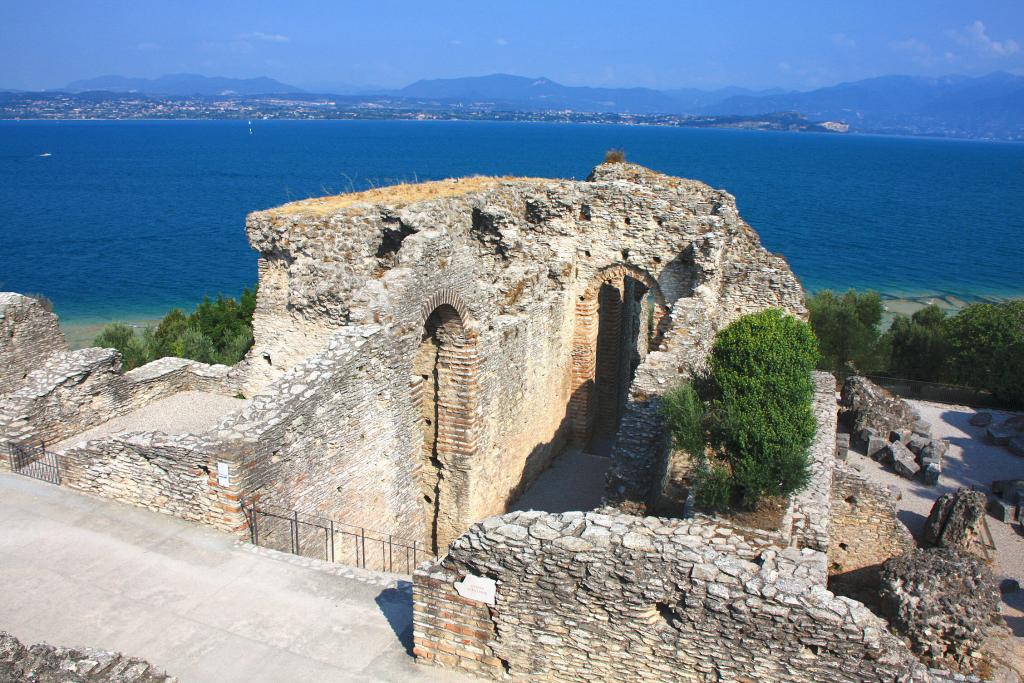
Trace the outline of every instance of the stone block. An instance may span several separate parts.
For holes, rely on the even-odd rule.
[[[924,483],[929,486],[933,486],[937,485],[941,474],[941,467],[936,463],[929,463],[924,466],[923,479]]]
[[[906,444],[909,450],[918,456],[924,448],[928,445],[930,439],[916,434],[914,434]]]
[[[836,447],[835,454],[837,458],[843,461],[846,461],[848,457],[848,453],[850,446],[850,435],[847,433],[838,433],[836,436]]]
[[[987,509],[989,514],[997,520],[1006,523],[1013,521],[1015,514],[1015,506],[998,497],[990,497]]]
[[[895,442],[889,445],[893,467],[897,474],[906,478],[913,478],[921,469],[917,462],[916,457],[901,442]]]
[[[880,437],[873,437],[868,443],[866,454],[873,459],[881,461],[888,455],[889,443],[884,439]]]
[[[992,423],[993,417],[991,413],[987,412],[977,412],[970,418],[969,423],[974,426],[983,427],[987,427]]]
[[[1024,436],[1019,436],[1008,439],[1007,446],[1010,452],[1017,456],[1024,457]]]
[[[878,437],[878,432],[874,428],[870,428],[866,427],[861,429],[856,433],[856,437],[858,441],[862,444],[866,445],[872,437]]]
[[[930,424],[923,420],[919,419],[913,423],[912,434],[926,438],[930,438],[932,433]]]

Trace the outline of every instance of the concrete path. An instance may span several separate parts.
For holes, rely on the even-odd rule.
[[[245,405],[244,400],[222,395],[197,391],[184,391],[158,400],[123,416],[117,417],[75,436],[53,445],[47,444],[47,448],[58,452],[82,442],[128,432],[157,431],[169,434],[201,433],[213,428],[224,415]]]
[[[538,510],[555,513],[578,510],[583,511],[591,510],[599,506],[604,492],[605,474],[610,464],[610,459],[585,453],[577,449],[572,449],[564,453],[554,460],[550,468],[543,472],[522,497],[511,506],[509,510]]]
[[[28,644],[39,642],[114,650],[145,659],[187,683],[358,681],[471,681],[466,677],[416,664],[406,650],[411,646],[411,601],[407,577],[371,573],[253,547],[218,532],[152,512],[85,495],[12,474],[0,472],[0,626]]]

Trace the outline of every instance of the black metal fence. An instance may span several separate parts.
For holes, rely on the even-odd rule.
[[[8,443],[8,458],[11,472],[59,485],[61,481],[60,476],[60,466],[57,454],[46,450],[44,444],[41,442],[37,444],[23,443]]]
[[[975,407],[999,407],[988,391],[963,386],[917,380],[874,375],[867,375],[870,380],[883,387],[899,397],[948,404],[967,405]]]
[[[260,502],[245,505],[251,542],[256,545],[294,554],[371,570],[409,574],[421,562],[435,557],[430,548],[418,542],[331,520]]]

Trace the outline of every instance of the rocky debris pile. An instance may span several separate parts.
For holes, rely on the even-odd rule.
[[[859,376],[850,376],[844,383],[841,394],[841,415],[853,435],[862,441],[866,441],[864,430],[872,430],[875,435],[882,435],[887,439],[892,431],[901,434],[908,439],[913,432],[916,423],[920,423],[920,415],[916,414],[906,402],[894,397],[865,377]],[[922,429],[927,429],[927,424],[921,423]]]
[[[142,660],[125,656],[118,653],[87,648],[78,649],[57,647],[41,643],[27,647],[11,634],[0,631],[0,680],[13,683],[173,683],[178,680],[156,670],[153,666]]]
[[[906,639],[912,650],[928,663],[945,665],[963,673],[975,673],[981,662],[979,652],[992,627],[1003,624],[998,609],[1000,598],[998,585],[989,568],[977,558],[950,548],[932,548],[915,550],[886,562],[882,569],[880,590],[881,606],[891,625]]]
[[[955,493],[946,493],[937,498],[925,523],[923,540],[925,545],[955,549],[978,557],[984,560],[990,559],[992,548],[990,543],[991,535],[987,530],[985,514],[988,501],[986,495],[982,492],[960,487]]]
[[[926,485],[936,485],[941,474],[943,458],[948,450],[948,442],[932,438],[930,426],[905,402],[889,395],[885,390],[863,377],[852,376],[844,383],[841,402],[843,419],[867,455],[880,462],[891,465],[896,473],[907,479],[920,475]]]
[[[980,413],[974,417],[981,415],[989,415],[989,422],[986,429],[986,436],[991,443],[1007,447],[1015,455],[1024,457],[1024,415],[1011,416],[996,425],[988,413]]]

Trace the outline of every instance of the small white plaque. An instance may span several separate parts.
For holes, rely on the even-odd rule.
[[[461,582],[456,582],[455,585],[456,590],[460,596],[481,602],[491,605],[495,605],[496,587],[496,582],[490,578],[477,576],[470,574]]]
[[[217,467],[218,485],[224,487],[230,486],[229,463],[218,462]]]

